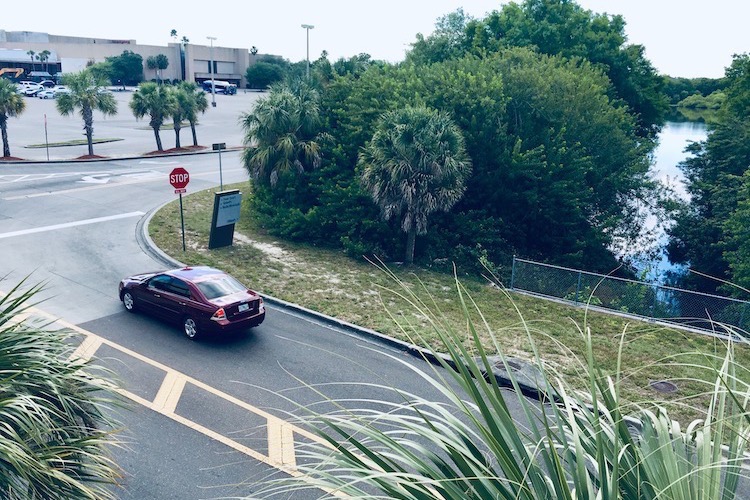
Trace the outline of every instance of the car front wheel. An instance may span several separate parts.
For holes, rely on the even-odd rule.
[[[123,304],[126,310],[130,312],[135,312],[136,308],[136,305],[134,297],[130,291],[124,291],[122,298]]]
[[[185,334],[189,339],[194,340],[199,337],[199,330],[198,325],[194,318],[190,317],[186,317],[183,321],[183,330]]]

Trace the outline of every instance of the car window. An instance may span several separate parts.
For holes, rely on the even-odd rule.
[[[183,281],[176,278],[172,278],[169,287],[169,291],[185,297],[190,297],[190,291],[188,285]]]
[[[154,277],[149,281],[149,286],[163,291],[168,291],[169,289],[168,287],[171,280],[170,276],[162,275],[158,275]]]
[[[210,300],[220,297],[247,290],[244,286],[235,279],[229,276],[225,275],[198,282],[196,284],[205,297]]]

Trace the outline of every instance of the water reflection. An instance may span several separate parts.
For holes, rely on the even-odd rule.
[[[652,177],[673,190],[682,200],[688,200],[689,196],[685,187],[684,176],[678,165],[690,155],[684,149],[692,143],[705,140],[707,136],[707,128],[705,122],[693,121],[670,121],[665,124],[659,136],[659,143],[654,154],[654,163],[651,170]],[[641,272],[648,270],[646,280],[664,284],[667,272],[679,271],[679,266],[675,266],[669,263],[664,247],[667,242],[667,236],[664,227],[659,227],[657,218],[653,216],[648,216],[646,222],[647,229],[656,231],[657,241],[661,247],[655,258],[649,258],[641,257],[637,266]]]
[[[683,173],[677,165],[688,157],[685,148],[691,143],[705,140],[708,131],[704,122],[667,122],[659,135],[659,144],[655,152],[654,164],[652,168],[652,176],[663,184],[674,188],[680,197],[686,200],[689,198],[685,189]]]

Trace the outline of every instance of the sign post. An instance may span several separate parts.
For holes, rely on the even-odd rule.
[[[186,192],[186,187],[189,182],[189,174],[183,167],[177,167],[169,174],[169,182],[174,188],[176,194],[179,194],[182,240],[183,252],[186,251],[185,238],[185,233],[183,209],[182,194]]]
[[[221,150],[226,149],[226,143],[213,143],[211,148],[215,151],[218,151],[219,160],[220,182],[220,191],[223,191],[223,180],[222,171],[221,154]]]

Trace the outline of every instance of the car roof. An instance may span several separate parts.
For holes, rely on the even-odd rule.
[[[165,272],[165,274],[188,281],[195,282],[201,281],[207,277],[221,275],[226,275],[226,273],[214,268],[206,266],[195,266],[193,267],[189,266],[183,268],[175,269]]]

